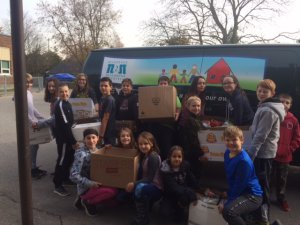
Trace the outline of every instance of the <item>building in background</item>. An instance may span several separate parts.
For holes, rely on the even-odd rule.
[[[13,73],[12,54],[12,43],[11,36],[0,34],[0,90],[4,90],[5,94],[6,92],[6,88],[12,88],[13,84]]]

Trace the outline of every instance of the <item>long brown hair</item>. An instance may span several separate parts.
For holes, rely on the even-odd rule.
[[[48,78],[46,83],[44,97],[44,101],[47,102],[52,103],[56,101],[58,96],[58,91],[59,81],[55,78]],[[48,91],[48,85],[50,82],[54,82],[55,88],[55,92],[56,93],[52,94]]]
[[[143,131],[143,132],[139,134],[138,138],[138,142],[140,138],[144,138],[145,139],[154,146],[152,148],[151,151],[151,152],[154,151],[158,153],[158,155],[160,151],[155,138],[152,133],[145,131]]]
[[[82,93],[87,95],[90,87],[89,86],[88,78],[86,74],[84,73],[79,73],[76,77],[75,83],[74,90],[76,93]],[[80,79],[82,79],[83,77],[86,81],[86,82],[85,86],[83,90],[80,90],[78,83]]]

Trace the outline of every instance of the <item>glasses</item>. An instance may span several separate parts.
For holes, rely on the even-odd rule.
[[[234,82],[227,82],[222,84],[223,86],[228,85],[234,84]]]

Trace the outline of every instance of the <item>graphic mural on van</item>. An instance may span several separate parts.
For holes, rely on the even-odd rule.
[[[160,76],[168,76],[174,85],[179,86],[190,85],[190,84],[195,76],[200,75],[206,77],[208,87],[209,86],[221,86],[222,78],[227,75],[235,75],[238,79],[242,88],[246,90],[250,90],[255,91],[258,81],[263,79],[265,67],[265,59],[235,57],[188,57],[166,58],[155,58],[133,59],[117,58],[105,57],[101,73],[101,77],[107,76],[115,83],[120,83],[125,78],[131,78],[134,84],[139,85],[157,85],[157,81]]]

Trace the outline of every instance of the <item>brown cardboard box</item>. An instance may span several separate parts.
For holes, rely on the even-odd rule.
[[[121,188],[125,188],[128,183],[136,181],[138,166],[138,153],[136,149],[127,149],[112,147],[108,149],[106,148],[99,149],[97,152],[91,154],[91,179],[99,182],[106,186]]]
[[[151,86],[147,87],[140,87],[138,91],[139,95],[139,119],[170,119],[174,120],[176,111],[176,104],[177,92],[175,87],[171,86]]]

